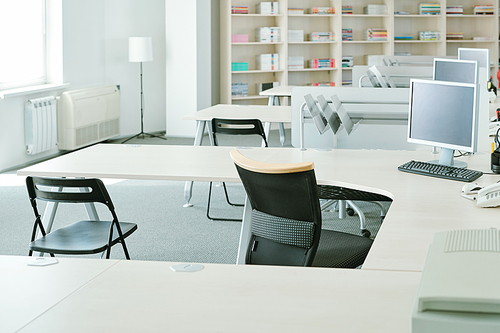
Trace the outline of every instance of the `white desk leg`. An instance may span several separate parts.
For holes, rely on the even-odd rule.
[[[285,142],[285,134],[284,123],[279,123],[279,130],[280,140],[281,146],[284,146]],[[278,96],[275,96],[274,99],[274,105],[280,106],[280,101]]]
[[[251,216],[252,208],[248,199],[246,196],[241,229],[240,238],[238,250],[237,260],[236,264],[245,264],[245,259],[250,238],[251,232]]]
[[[279,130],[280,140],[281,146],[284,146],[285,140],[285,134],[284,125],[283,123],[279,123]],[[280,101],[278,96],[269,96],[268,102],[268,106],[272,106],[274,105],[278,106],[280,105]],[[266,135],[267,140],[269,141],[268,132]]]
[[[204,133],[206,122],[201,120],[197,120],[197,126],[194,143],[194,146],[199,146],[201,145]],[[183,206],[184,207],[191,207],[193,206],[190,202],[192,195],[193,182],[191,181],[185,181],[184,195],[186,202]]]

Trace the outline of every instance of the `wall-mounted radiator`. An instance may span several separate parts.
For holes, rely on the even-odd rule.
[[[54,96],[49,96],[47,97],[34,99],[26,101],[25,110],[25,141],[27,154],[33,155],[55,148],[57,140],[57,123],[56,100]]]
[[[79,90],[68,91],[61,94],[58,105],[58,145],[60,150],[71,150],[75,149],[106,140],[119,135],[120,103],[120,99],[119,86],[112,85]]]

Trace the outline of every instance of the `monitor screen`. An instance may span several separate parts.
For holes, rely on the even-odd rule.
[[[477,85],[473,84],[442,81],[418,80],[412,79],[410,85],[410,108],[408,132],[408,142],[430,145],[448,149],[472,152],[476,151],[477,132],[476,89]]]
[[[468,60],[444,59],[434,58],[434,64],[433,79],[435,80],[456,82],[469,83],[477,84],[478,80],[478,61]]]
[[[478,61],[478,63],[479,67],[484,68],[486,68],[489,72],[490,64],[490,60],[489,49],[469,48],[458,48],[458,59],[463,60],[474,60]]]

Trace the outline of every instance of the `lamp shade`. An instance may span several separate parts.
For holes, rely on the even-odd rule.
[[[153,60],[152,43],[152,37],[129,37],[129,62],[145,62]]]

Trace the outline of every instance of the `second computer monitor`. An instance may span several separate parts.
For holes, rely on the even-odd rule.
[[[433,146],[441,147],[441,157],[436,163],[447,165],[464,166],[454,162],[453,157],[454,150],[469,152],[475,152],[477,148],[477,121],[476,84],[442,81],[420,80],[412,79],[410,83],[410,107],[408,133],[408,142]]]
[[[477,61],[469,60],[445,59],[435,58],[434,61],[433,79],[441,81],[450,81],[455,82],[477,84],[478,82],[478,73],[479,73]]]

